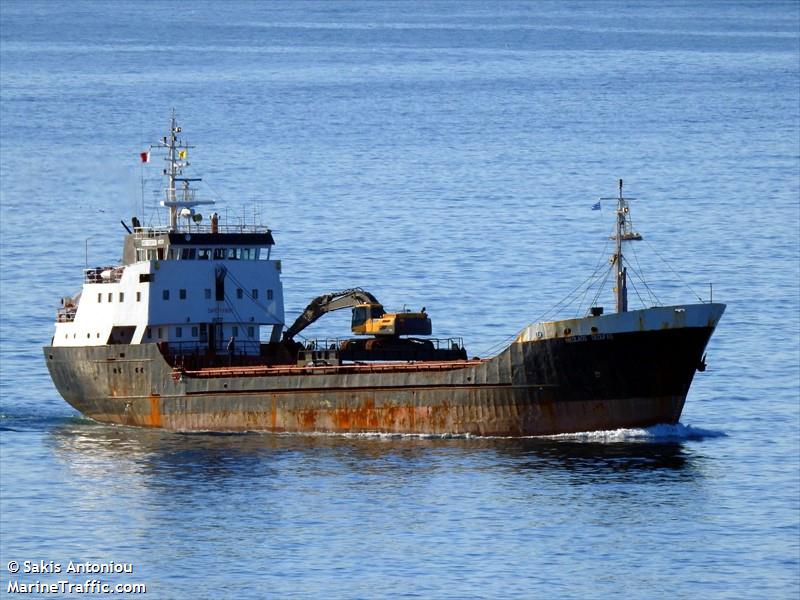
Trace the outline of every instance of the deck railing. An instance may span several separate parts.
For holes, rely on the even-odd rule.
[[[77,311],[77,307],[67,307],[65,308],[59,308],[57,311],[56,321],[60,323],[69,322],[73,322]]]
[[[205,341],[177,342],[168,342],[167,344],[170,354],[177,356],[201,356],[216,355],[227,356],[230,354],[227,348],[228,340],[220,340],[215,344],[214,353],[210,351],[209,343]],[[259,355],[261,350],[261,343],[258,341],[250,341],[235,339],[233,354],[236,356],[255,355]]]
[[[305,350],[325,350],[342,349],[346,347],[347,343],[353,340],[351,336],[350,338],[332,338],[310,339],[305,340],[303,344]],[[430,342],[435,350],[459,350],[464,348],[463,338],[459,337],[451,337],[447,338],[418,338],[426,343]],[[362,338],[367,341],[370,338]]]
[[[134,228],[134,235],[138,238],[153,238],[172,233],[258,233],[265,234],[271,231],[269,227],[265,226],[248,224],[230,225],[217,225],[213,231],[210,223],[206,224],[195,224],[185,227],[180,227],[176,230],[167,226],[151,227],[142,227]]]
[[[84,283],[111,283],[120,282],[124,268],[125,267],[120,266],[99,266],[97,267],[84,269]]]

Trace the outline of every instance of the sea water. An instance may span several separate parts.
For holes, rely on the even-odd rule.
[[[72,582],[144,583],[148,598],[391,597],[797,598],[800,591],[799,375],[800,7],[797,2],[148,2],[2,2],[0,6],[0,584]],[[596,292],[572,291],[608,259],[614,202],[590,210],[599,197],[614,197],[621,177],[642,242],[628,245],[632,264],[645,280],[632,276],[631,306],[696,302],[712,298],[729,306],[708,348],[708,371],[697,374],[679,425],[521,440],[377,435],[188,435],[105,426],[83,419],[61,399],[49,380],[40,347],[50,342],[58,300],[81,289],[81,268],[119,261],[123,220],[165,223],[157,211],[160,161],[142,166],[137,155],[165,133],[173,108],[191,145],[189,174],[205,178],[201,190],[228,224],[259,221],[272,226],[283,267],[288,319],[317,294],[362,286],[392,309],[427,307],[437,336],[462,336],[470,355],[487,356],[538,317],[583,315]],[[133,573],[65,574],[69,562],[131,564]],[[347,335],[345,310],[315,323],[308,335]],[[30,571],[41,562],[61,566],[62,573]],[[609,286],[597,295],[597,304],[613,305]]]

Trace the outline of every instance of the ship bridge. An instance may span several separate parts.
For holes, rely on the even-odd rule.
[[[207,225],[194,209],[197,205],[214,203],[197,199],[188,182],[200,180],[181,177],[183,169],[189,165],[187,158],[188,146],[177,137],[180,132],[173,115],[171,134],[163,138],[158,147],[165,151],[168,168],[163,171],[168,181],[162,206],[169,210],[169,227],[142,227],[136,217],[124,240],[122,265],[86,268],[82,291],[73,298],[64,298],[57,316],[53,346],[90,346],[120,344],[166,343],[186,353],[214,354],[227,352],[231,337],[237,354],[260,354],[262,342],[279,341],[284,324],[284,311],[280,261],[272,259],[273,236],[270,228],[259,225],[227,225],[213,212]],[[183,184],[182,189],[175,190],[175,182]]]
[[[241,226],[226,227],[218,225],[218,216],[212,215],[212,225],[208,227],[197,226],[187,231],[175,231],[169,228],[136,228],[133,233],[126,236],[123,253],[123,264],[130,264],[145,260],[269,260],[272,247],[275,243],[271,231],[267,227],[251,226],[247,227]]]

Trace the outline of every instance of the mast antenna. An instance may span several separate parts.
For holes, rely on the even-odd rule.
[[[182,128],[178,125],[174,107],[172,111],[169,135],[161,138],[157,144],[151,144],[151,148],[158,148],[166,150],[165,161],[167,165],[163,172],[167,179],[164,199],[159,203],[169,209],[169,228],[173,231],[178,231],[178,217],[184,209],[188,209],[189,215],[193,215],[195,206],[205,204],[214,204],[214,200],[202,200],[196,199],[196,190],[190,186],[191,182],[201,181],[201,178],[191,178],[183,176],[183,170],[190,165],[188,161],[188,150],[195,147],[183,141],[178,134],[182,133]],[[182,184],[180,190],[176,189],[176,182]]]
[[[628,201],[635,198],[624,198],[623,193],[623,180],[619,178],[619,193],[617,198],[601,198],[601,200],[617,200],[616,216],[616,226],[615,235],[610,238],[616,242],[615,252],[610,261],[615,271],[615,286],[616,312],[627,312],[628,308],[627,293],[627,269],[623,264],[622,242],[642,240],[642,236],[632,229]]]

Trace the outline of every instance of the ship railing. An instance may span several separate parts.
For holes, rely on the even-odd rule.
[[[237,366],[257,366],[263,364],[260,343],[255,341],[236,341],[233,353],[229,353],[227,349],[227,341],[215,344],[213,353],[207,341],[179,342],[160,343],[159,347],[170,365],[174,368],[185,369],[200,369],[212,367]]]
[[[56,321],[60,323],[70,322],[74,321],[77,311],[77,307],[68,307],[66,308],[61,308],[57,310]]]
[[[307,339],[302,343],[305,350],[336,350],[341,349],[354,339],[370,340],[378,338],[351,338],[340,338],[335,338]],[[420,337],[411,337],[415,340],[421,340],[427,343],[431,343],[435,350],[460,350],[464,348],[463,338],[459,337],[438,338]]]
[[[96,267],[84,269],[84,283],[115,283],[120,281],[125,267],[117,266],[99,266]]]
[[[170,354],[174,356],[204,356],[215,355],[226,356],[230,355],[227,348],[228,343],[227,339],[216,343],[212,354],[208,341],[176,342],[168,342],[167,347]],[[236,339],[234,344],[233,355],[237,356],[254,355],[259,355],[261,350],[261,344],[257,341],[249,341]]]
[[[227,225],[218,225],[214,227],[210,224],[195,224],[185,227],[179,227],[175,229],[166,226],[160,227],[140,227],[134,228],[134,234],[137,239],[156,238],[171,233],[210,233],[265,234],[271,232],[270,228],[266,226],[249,224]]]

